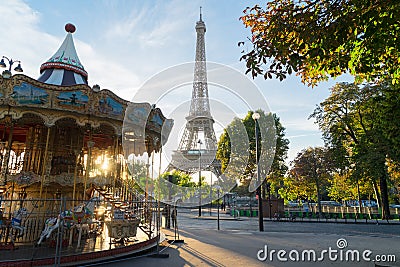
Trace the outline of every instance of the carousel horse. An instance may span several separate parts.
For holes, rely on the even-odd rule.
[[[14,210],[13,216],[11,222],[11,227],[17,231],[18,231],[21,233],[17,236],[18,238],[23,236],[25,229],[25,227],[21,225],[22,219],[23,216],[27,215],[27,209],[23,207],[15,211]]]
[[[15,230],[15,231],[20,233],[19,234],[17,237],[18,238],[23,236],[25,229],[25,227],[21,225],[22,219],[22,217],[26,215],[28,213],[26,208],[21,208],[15,211],[14,211],[13,215],[11,219],[11,228]],[[6,229],[9,224],[9,220],[7,224],[5,219],[4,221],[4,219],[2,213],[0,216],[0,228]]]
[[[64,211],[56,217],[48,218],[45,222],[45,227],[41,234],[39,239],[36,245],[40,245],[43,240],[49,238],[53,231],[59,227],[63,220],[63,226],[70,228],[76,225],[81,224],[91,224],[94,216],[94,211],[96,203],[100,200],[96,196],[85,203],[73,208],[72,210],[68,210]]]

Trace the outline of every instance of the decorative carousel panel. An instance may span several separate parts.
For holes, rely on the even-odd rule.
[[[116,219],[118,220],[107,221],[105,222],[107,226],[110,238],[114,238],[119,239],[124,238],[135,237],[137,233],[137,229],[140,223],[140,219],[126,220],[120,220]]]
[[[168,140],[170,133],[174,124],[174,120],[172,119],[166,119],[162,127],[161,134],[161,145],[164,146]]]
[[[10,178],[10,181],[14,181],[15,182],[19,185],[30,185],[36,182],[39,182],[40,180],[40,176],[31,172],[22,172],[16,175],[12,175]]]
[[[125,113],[125,116],[124,127],[126,123],[126,126],[130,127],[135,126],[139,128],[144,130],[144,128],[146,125],[151,109],[151,105],[147,103],[129,103]]]
[[[162,115],[160,110],[158,109],[157,109],[152,112],[150,118],[149,117],[149,121],[153,126],[154,128],[160,131],[162,126],[165,119],[166,118]]]
[[[90,182],[91,182],[95,185],[101,187],[103,186],[112,184],[112,181],[110,177],[98,176],[90,178]]]
[[[129,101],[123,100],[125,99],[120,98],[112,92],[106,89],[101,91],[98,93],[92,93],[93,105],[93,110],[94,114],[104,117],[111,117],[114,119],[123,120],[124,116],[124,112],[127,105]]]
[[[81,111],[85,111],[89,100],[89,98],[87,94],[79,90],[75,90],[77,91],[65,91],[61,92],[57,95],[55,100],[54,107],[57,108]]]
[[[133,154],[140,155],[147,151],[145,142],[146,137],[145,130],[151,109],[151,105],[147,103],[129,103],[125,113],[125,116],[122,133],[123,137],[123,146],[125,155]]]
[[[100,113],[110,116],[119,116],[117,117],[123,116],[124,112],[124,106],[120,103],[118,102],[114,99],[109,96],[105,96],[105,97],[99,100],[99,109]]]
[[[0,77],[0,98],[6,97],[12,93],[12,79],[5,79],[1,74]]]
[[[49,93],[45,90],[25,82],[23,82],[19,85],[17,85],[13,87],[13,92],[11,95],[12,99],[15,101],[16,105],[31,106],[48,107],[49,103]]]
[[[63,186],[72,186],[74,183],[74,174],[72,173],[61,173],[61,174],[54,176],[50,176],[49,182],[55,182]],[[75,182],[78,183],[82,182],[82,178],[78,176],[76,177],[75,178]]]

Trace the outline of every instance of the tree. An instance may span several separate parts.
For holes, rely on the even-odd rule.
[[[390,216],[388,193],[388,183],[389,177],[386,163],[389,157],[395,160],[398,156],[398,136],[391,135],[392,131],[399,128],[398,122],[390,118],[383,118],[384,111],[393,109],[393,101],[387,97],[394,88],[386,84],[376,85],[367,85],[362,87],[354,84],[342,83],[337,83],[331,90],[331,95],[317,107],[311,117],[315,117],[323,134],[326,143],[334,149],[340,150],[349,161],[349,166],[352,170],[352,175],[357,179],[364,177],[369,177],[376,193],[377,200],[381,202],[383,210],[382,215],[384,219]],[[379,183],[379,191],[376,185]]]
[[[172,181],[169,181],[173,184],[183,187],[196,187],[197,185],[198,184],[192,181],[192,177],[188,174],[177,170],[173,170],[172,172],[167,172],[162,174],[161,177],[162,179],[169,180],[169,176],[171,175]],[[202,177],[202,181],[204,180],[204,177]],[[203,186],[204,182],[202,182],[202,184]]]
[[[293,192],[292,184],[297,190],[297,194],[301,197],[316,199],[318,203],[319,212],[320,216],[322,214],[321,203],[320,203],[322,194],[325,193],[326,187],[330,176],[331,164],[327,155],[327,149],[320,147],[316,147],[314,148],[310,147],[299,152],[295,159],[293,161],[293,166],[290,171],[290,177],[295,178],[292,179],[293,183],[287,182],[286,192]],[[284,194],[285,189],[280,191]]]
[[[237,171],[234,167],[230,169],[234,172],[236,172],[241,184],[233,190],[242,194],[248,193],[248,188],[251,177],[255,174],[256,168],[255,129],[255,122],[252,117],[253,112],[249,111],[247,115],[243,119],[235,118],[225,129],[219,140],[216,156],[221,162],[222,172],[227,170],[228,165],[237,167]],[[269,120],[274,123],[274,127],[276,140],[276,144],[274,147],[274,155],[270,170],[266,178],[271,185],[271,190],[277,190],[282,183],[283,177],[287,170],[286,162],[289,140],[285,138],[285,129],[282,125],[279,118],[276,114],[269,113],[267,114],[263,111],[256,111]],[[236,164],[232,164],[233,157],[231,157],[231,143],[230,134],[236,131],[242,124],[245,128],[246,134],[244,138],[248,138],[249,142],[245,157],[241,158],[237,155],[235,155],[235,160],[242,162]],[[234,173],[230,173],[231,175],[235,175]]]
[[[356,81],[390,81],[394,84],[400,82],[400,45],[398,41],[400,28],[400,2],[396,0],[337,0],[333,1],[323,0],[272,0],[267,3],[265,10],[257,5],[251,8],[247,7],[244,11],[245,15],[240,18],[245,26],[251,29],[251,35],[252,51],[242,51],[241,60],[246,60],[247,70],[254,77],[262,74],[265,79],[275,77],[283,80],[294,71],[301,76],[303,83],[314,86],[319,82],[348,72],[356,77]],[[243,41],[238,45],[244,45]]]
[[[276,114],[273,114],[275,124],[276,136],[276,147],[275,152],[274,159],[272,163],[271,168],[267,176],[266,182],[268,182],[270,187],[271,192],[274,192],[277,197],[279,188],[283,185],[283,179],[288,170],[288,167],[286,163],[288,148],[289,150],[289,140],[285,136],[285,127],[281,124],[280,119]]]

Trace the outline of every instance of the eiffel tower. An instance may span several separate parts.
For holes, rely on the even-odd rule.
[[[206,27],[202,17],[200,8],[200,19],[196,24],[195,28],[197,33],[196,52],[192,96],[189,114],[186,118],[187,122],[177,150],[173,151],[172,155],[172,159],[168,170],[177,169],[189,173],[194,173],[200,170],[208,170],[219,176],[220,174],[221,164],[215,157],[217,149],[217,141],[213,126],[214,120],[211,114],[208,94],[207,75],[205,49],[205,37]]]

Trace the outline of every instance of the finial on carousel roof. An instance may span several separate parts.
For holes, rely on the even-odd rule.
[[[202,21],[202,6],[200,6],[200,21]]]
[[[71,34],[75,32],[76,28],[72,23],[66,23],[65,28],[67,35],[63,42],[55,54],[46,62],[42,64],[40,69],[41,75],[37,80],[45,83],[64,86],[68,86],[80,84],[88,84],[87,79],[88,75],[80,61],[77,54],[74,44],[73,39]]]
[[[68,22],[65,26],[65,30],[70,33],[74,33],[76,29],[76,28],[73,24],[69,23]]]

